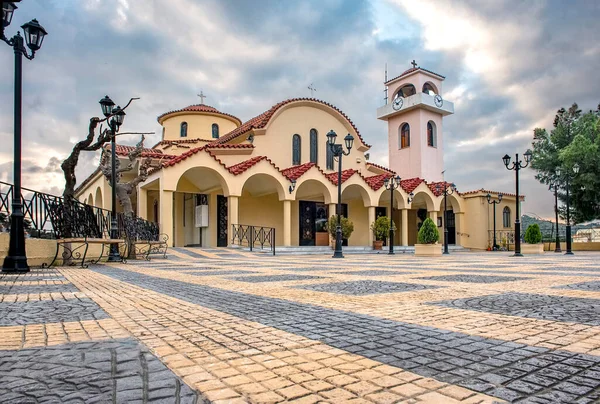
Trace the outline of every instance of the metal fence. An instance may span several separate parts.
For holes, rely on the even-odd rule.
[[[500,250],[511,251],[509,250],[514,249],[515,239],[515,235],[514,230],[496,230],[496,242]],[[490,248],[493,248],[494,232],[493,230],[488,230],[488,244]]]
[[[65,201],[64,198],[25,188],[22,188],[21,200],[23,207],[25,230],[28,236],[32,238],[62,239],[75,237],[98,238],[108,238],[110,234],[110,228],[112,217],[111,211],[82,203],[76,200]],[[159,240],[159,225],[136,217],[127,219],[124,214],[117,212],[118,237],[133,240]],[[12,212],[13,185],[5,182],[0,182],[0,231],[8,232],[10,228],[10,216]]]
[[[261,250],[269,249],[275,256],[275,228],[238,224],[232,224],[232,244],[236,245],[249,247],[250,251],[255,250],[259,245]]]

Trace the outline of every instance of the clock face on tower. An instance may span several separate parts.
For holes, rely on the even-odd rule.
[[[442,97],[438,94],[439,95],[435,95],[434,100],[436,106],[438,107],[442,107],[443,103],[443,101]]]
[[[403,98],[400,96],[396,96],[396,97],[393,101],[392,106],[395,111],[396,109],[396,111],[401,109],[403,105]]]

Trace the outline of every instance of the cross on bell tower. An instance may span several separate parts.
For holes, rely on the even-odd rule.
[[[413,62],[412,60],[411,64],[413,67],[414,68],[418,67],[417,66],[417,64],[415,60],[413,58]]]
[[[204,104],[204,98],[206,98],[208,97],[204,95],[202,89],[200,93],[201,94],[197,94],[198,98],[199,96],[201,100],[201,104]]]

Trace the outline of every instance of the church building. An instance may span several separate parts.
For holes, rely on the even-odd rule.
[[[155,167],[145,182],[139,185],[132,198],[139,217],[159,223],[161,231],[169,236],[171,246],[225,247],[232,244],[232,225],[251,225],[275,228],[276,246],[328,246],[330,240],[324,224],[336,212],[338,177],[338,163],[327,144],[327,132],[334,131],[340,144],[348,133],[354,137],[353,148],[342,159],[342,212],[354,225],[354,231],[346,242],[350,246],[371,246],[375,240],[369,226],[379,215],[391,216],[396,227],[394,246],[413,246],[417,241],[417,231],[426,217],[432,218],[443,235],[444,199],[444,141],[443,118],[454,113],[454,104],[443,95],[443,76],[415,65],[385,84],[390,101],[376,111],[376,117],[388,123],[389,168],[370,162],[368,138],[362,134],[349,117],[332,104],[312,98],[298,98],[281,101],[253,118],[246,121],[203,103],[165,112],[157,118],[162,128],[162,140],[142,153],[142,158],[151,158]],[[447,195],[447,223],[449,244],[482,250],[491,246],[494,207],[488,203],[487,194],[498,200],[499,193],[482,189]],[[76,195],[83,202],[110,210],[111,188],[98,169],[78,187]],[[509,237],[514,229],[515,194],[504,193],[501,202],[495,208],[497,230]],[[400,187],[394,191],[394,205],[390,206],[391,194],[384,186],[385,180],[397,175],[401,177]],[[125,162],[132,147],[118,145],[116,152]]]

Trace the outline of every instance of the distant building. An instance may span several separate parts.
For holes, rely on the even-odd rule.
[[[573,237],[573,242],[585,243],[586,242],[600,242],[600,228],[590,228],[586,229],[579,229]]]

